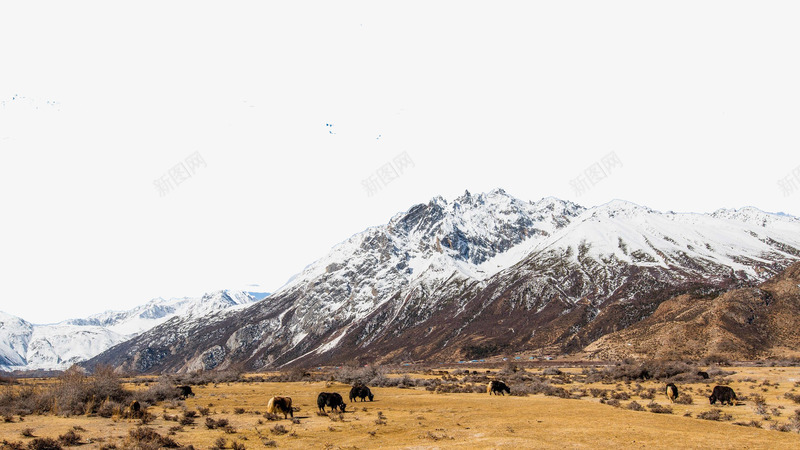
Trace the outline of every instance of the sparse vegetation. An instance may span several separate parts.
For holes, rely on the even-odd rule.
[[[169,437],[163,437],[152,428],[146,427],[138,427],[129,431],[129,435],[125,442],[126,446],[138,448],[158,448],[162,447],[167,448],[179,448],[181,446]]]
[[[64,447],[57,441],[51,438],[43,437],[41,438],[36,438],[29,442],[26,448],[29,450],[60,450]]]
[[[81,436],[77,434],[74,430],[70,430],[65,433],[59,436],[58,439],[59,443],[64,446],[75,446],[81,444]]]
[[[731,415],[724,413],[721,409],[713,408],[713,409],[700,413],[697,416],[698,418],[706,420],[721,421],[728,421],[733,419]]]
[[[271,433],[278,435],[282,435],[288,433],[289,431],[286,427],[280,424],[278,424],[271,428]]]
[[[639,404],[639,403],[635,401],[631,401],[625,408],[630,410],[637,411],[644,411],[644,407]]]
[[[153,404],[143,401],[147,392],[164,392],[175,383],[170,377],[151,377],[120,381],[120,385],[148,411],[152,429],[125,415],[130,402],[99,401],[96,416],[108,415],[108,421],[93,422],[84,414],[71,416],[72,430],[65,433],[67,426],[50,435],[59,446],[66,448],[78,444],[94,448],[154,448],[174,445],[180,447],[175,441],[190,443],[199,448],[213,448],[220,437],[224,439],[226,449],[255,445],[324,448],[327,443],[319,432],[354,439],[358,447],[409,445],[419,438],[433,445],[438,440],[456,441],[465,446],[483,446],[487,441],[464,440],[463,430],[474,430],[501,442],[504,437],[531,438],[531,428],[518,420],[526,411],[546,409],[556,415],[567,414],[571,418],[576,407],[581,410],[580,415],[605,424],[606,429],[614,429],[616,420],[627,418],[626,426],[636,426],[638,417],[651,422],[658,415],[675,414],[713,421],[727,421],[739,425],[738,429],[757,427],[776,431],[768,434],[777,437],[780,431],[800,431],[800,412],[789,413],[794,402],[795,381],[787,381],[800,373],[735,368],[745,374],[724,378],[739,393],[739,404],[747,407],[709,409],[705,399],[713,386],[706,381],[676,382],[681,393],[673,406],[663,395],[665,380],[613,378],[608,376],[609,371],[624,365],[639,368],[650,365],[640,362],[626,361],[612,367],[564,368],[526,369],[518,364],[506,364],[490,371],[461,368],[444,371],[425,371],[378,369],[380,380],[397,388],[372,387],[380,403],[366,402],[348,406],[347,413],[318,413],[315,401],[317,392],[329,391],[347,394],[350,386],[329,379],[342,369],[330,371],[327,377],[315,372],[301,378],[307,379],[322,378],[328,381],[252,384],[251,380],[278,377],[275,373],[243,376],[241,381],[195,388],[198,396],[182,401],[172,397]],[[47,436],[48,422],[61,420],[62,413],[41,415],[13,415],[13,421],[3,424],[25,449],[31,441]],[[274,394],[293,397],[296,411],[308,408],[306,416],[286,420],[264,414],[265,399]],[[0,398],[17,405],[22,393],[47,393],[63,380],[55,379],[0,387]],[[505,381],[511,388],[512,396],[490,396],[485,392],[488,380]],[[121,430],[118,436],[110,437],[94,424],[111,423]],[[479,418],[488,415],[503,417],[502,426],[492,426]],[[746,378],[757,379],[756,389],[747,390]],[[343,374],[370,373],[349,366]],[[0,448],[15,448],[16,443],[7,438]],[[636,415],[616,410],[605,405],[636,411]],[[411,436],[401,430],[418,430]],[[769,388],[769,395],[761,393],[761,388]],[[401,435],[412,441],[396,441]],[[87,383],[93,375],[85,375]],[[0,403],[6,411],[9,405]],[[535,429],[547,429],[545,424]]]
[[[673,412],[672,408],[669,406],[662,405],[656,402],[652,402],[647,405],[647,407],[651,412],[659,414],[672,414]]]
[[[214,419],[208,416],[205,420],[205,426],[209,429],[218,429],[216,428],[224,429],[230,425],[228,419],[222,418],[218,419]]]

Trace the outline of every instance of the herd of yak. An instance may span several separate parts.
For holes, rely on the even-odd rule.
[[[324,413],[327,406],[333,412],[338,411],[344,414],[346,406],[341,395],[337,393],[321,392],[317,398],[317,405],[320,412]],[[267,406],[267,412],[273,414],[283,413],[284,418],[293,417],[292,398],[282,396],[276,396],[269,399]],[[717,385],[713,389],[712,393],[709,397],[710,404],[714,404],[718,401],[723,405],[733,405],[737,398],[736,394],[730,387]],[[374,396],[369,387],[362,384],[356,384],[350,389],[349,398],[352,403],[357,399],[373,401]],[[487,384],[487,393],[497,395],[511,394],[510,387],[501,381],[493,380]],[[665,388],[666,397],[673,403],[678,397],[678,389],[674,383],[668,383]],[[182,399],[195,395],[190,386],[177,386]],[[141,413],[139,401],[134,401],[129,407],[131,415],[135,417]],[[698,375],[708,378],[706,372],[698,372]]]
[[[317,398],[317,405],[320,411],[324,413],[327,406],[333,413],[338,409],[341,413],[345,412],[346,405],[339,393],[320,392]],[[293,417],[292,399],[288,397],[276,396],[270,399],[267,406],[267,411],[272,414],[284,413],[284,418]],[[713,388],[712,394],[709,398],[710,404],[714,404],[718,401],[723,405],[733,405],[737,397],[732,388],[718,385]],[[363,402],[367,397],[371,402],[375,398],[368,386],[357,384],[351,388],[349,396],[351,403],[358,397]],[[511,394],[510,388],[503,381],[491,380],[487,386],[487,393],[497,395]],[[678,387],[673,383],[667,383],[665,390],[666,397],[673,403],[678,397]]]
[[[324,413],[326,407],[330,408],[332,413],[338,409],[341,413],[345,412],[346,405],[341,395],[337,393],[322,392],[318,394],[317,403],[319,410]],[[267,407],[267,413],[274,414],[282,413],[284,418],[293,417],[292,399],[290,397],[277,396],[270,398]],[[349,396],[351,402],[358,398],[363,402],[368,398],[373,402],[374,396],[369,387],[359,384],[357,384],[351,388]]]

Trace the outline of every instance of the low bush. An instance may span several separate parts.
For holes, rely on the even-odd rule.
[[[80,444],[82,437],[76,433],[72,430],[71,430],[59,436],[58,439],[59,443],[64,446],[75,446]]]
[[[659,414],[672,414],[673,412],[672,408],[669,406],[662,405],[658,403],[654,402],[650,402],[647,407],[651,412]]]
[[[800,395],[788,392],[784,394],[784,397],[796,403],[800,404]]]
[[[223,429],[229,426],[229,422],[226,418],[221,418],[216,420],[210,417],[206,417],[205,424],[208,429],[214,429],[218,428]]]
[[[28,443],[27,448],[29,450],[60,450],[64,447],[57,441],[51,438],[36,438]]]
[[[129,435],[124,443],[126,447],[147,449],[152,448],[178,448],[182,446],[170,438],[162,436],[152,428],[146,427],[138,427],[129,431]]]
[[[288,433],[289,431],[286,427],[280,424],[278,424],[271,428],[271,433],[278,435],[282,435]]]
[[[732,423],[735,425],[758,428],[762,428],[762,425],[760,421],[752,420],[748,421],[750,422],[743,422],[741,421]]]
[[[723,411],[717,408],[710,409],[712,410],[702,412],[697,415],[698,418],[706,420],[723,421],[728,421],[732,420],[732,416],[723,412]]]
[[[645,408],[635,401],[631,401],[625,408],[631,410],[636,411],[644,411]]]

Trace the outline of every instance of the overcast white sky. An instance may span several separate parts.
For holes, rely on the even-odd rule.
[[[450,200],[467,190],[481,193],[499,187],[525,201],[554,196],[592,207],[618,197],[662,210],[703,212],[750,205],[800,216],[800,193],[783,193],[777,184],[800,165],[800,6],[795,2],[569,2],[270,2],[76,2],[3,2],[0,12],[0,310],[39,324],[142,304],[154,297],[188,296],[255,283],[271,292],[345,238],[439,194]],[[569,184],[612,151],[623,165],[579,195]],[[361,183],[403,153],[412,161],[399,176],[370,196]],[[165,194],[153,184],[195,154],[205,162]]]

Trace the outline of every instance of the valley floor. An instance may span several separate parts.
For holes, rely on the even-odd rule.
[[[744,400],[735,406],[717,406],[731,419],[719,421],[701,419],[696,416],[713,409],[706,396],[714,384],[698,383],[680,385],[681,391],[692,396],[693,404],[671,404],[662,393],[663,382],[641,381],[639,393],[651,388],[658,390],[654,399],[640,398],[633,394],[635,383],[625,383],[581,385],[574,383],[563,385],[571,389],[611,389],[631,395],[617,407],[611,406],[590,395],[576,400],[538,394],[527,396],[491,396],[485,393],[434,393],[421,388],[374,388],[375,402],[348,402],[349,386],[339,383],[314,382],[308,383],[235,382],[193,387],[196,396],[180,402],[166,402],[147,409],[155,418],[146,426],[182,445],[192,445],[196,448],[264,448],[269,445],[284,448],[631,448],[799,448],[800,440],[796,430],[783,432],[768,428],[783,425],[790,427],[799,405],[783,395],[795,391],[800,385],[800,367],[744,367],[725,369],[736,373],[729,377],[730,384]],[[141,424],[139,420],[77,416],[30,415],[0,424],[0,442],[28,444],[34,438],[22,436],[25,430],[34,436],[55,438],[72,430],[79,435],[84,448],[122,448],[133,445],[128,432]],[[286,420],[271,421],[264,417],[267,400],[274,395],[290,396],[298,410],[294,415],[296,421]],[[317,415],[316,395],[323,391],[340,393],[348,404],[346,414]],[[672,408],[671,415],[626,409],[632,400],[644,405],[653,401]],[[185,410],[198,411],[193,424],[178,425],[173,416],[182,416]],[[206,425],[207,418],[228,420],[229,430],[209,429]],[[760,412],[753,400],[759,397],[765,399]],[[757,420],[763,428],[733,424],[750,424]]]

